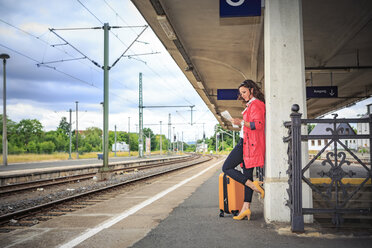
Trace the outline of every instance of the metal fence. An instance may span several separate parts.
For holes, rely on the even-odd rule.
[[[302,114],[299,111],[299,106],[296,104],[292,105],[291,121],[283,123],[288,130],[288,136],[283,138],[284,142],[288,142],[288,159],[289,167],[287,172],[289,176],[289,189],[287,190],[289,197],[287,204],[291,211],[291,228],[293,232],[304,232],[304,220],[303,215],[325,213],[332,214],[332,222],[336,225],[340,225],[343,221],[342,215],[351,213],[366,214],[371,213],[371,208],[349,208],[347,205],[350,201],[372,177],[371,167],[372,153],[369,148],[369,166],[366,162],[359,159],[355,152],[347,147],[342,140],[349,139],[368,139],[371,147],[372,141],[372,114],[369,118],[351,119],[337,119],[337,115],[332,119],[301,119]],[[328,140],[327,144],[304,166],[302,166],[301,149],[301,142],[315,139],[319,139]],[[302,208],[302,182],[305,182],[315,193],[320,195],[323,200],[327,202],[327,207],[323,208]],[[304,176],[310,169],[316,159],[324,153],[326,152],[325,160],[321,164],[329,171],[317,173],[322,177],[329,178],[330,183],[324,183],[320,186],[312,183],[310,179]],[[353,188],[351,188],[349,183],[344,183],[342,179],[346,176],[353,177],[355,172],[345,167],[350,165],[346,153],[356,161],[363,169],[365,173],[360,184]],[[331,123],[333,128],[327,128],[328,135],[317,135],[301,134],[301,125],[310,123]],[[341,123],[369,123],[369,134],[351,134],[346,135],[342,127],[336,127]]]

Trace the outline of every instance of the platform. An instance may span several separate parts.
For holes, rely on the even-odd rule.
[[[0,235],[0,247],[139,247],[256,247],[336,247],[340,248],[345,247],[367,247],[372,241],[372,237],[353,237],[330,234],[324,234],[308,225],[304,234],[292,234],[287,225],[265,223],[263,216],[263,205],[258,199],[258,195],[254,193],[251,220],[235,221],[228,214],[224,218],[219,217],[218,195],[218,176],[221,171],[223,159],[198,165],[151,180],[114,198],[38,224],[32,227]]]
[[[5,185],[47,179],[77,175],[88,173],[97,173],[104,163],[97,159],[80,159],[78,160],[67,160],[49,161],[11,164],[5,167],[1,165],[0,169],[0,186]],[[158,155],[154,156],[150,156],[142,158],[134,157],[113,157],[109,159],[109,165],[110,169],[119,169],[131,166],[150,163],[151,162],[162,162],[174,159],[182,158],[190,155],[179,155],[163,156]]]

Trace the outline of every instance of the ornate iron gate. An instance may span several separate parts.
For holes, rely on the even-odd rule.
[[[284,142],[288,142],[288,158],[289,168],[287,172],[289,175],[289,189],[287,190],[289,197],[287,204],[290,208],[291,212],[291,227],[293,232],[304,232],[304,222],[303,215],[307,214],[328,213],[333,214],[332,221],[335,225],[340,225],[343,221],[342,215],[346,213],[351,213],[368,214],[372,212],[370,208],[349,208],[346,206],[356,193],[372,178],[371,166],[372,154],[372,137],[371,133],[372,127],[372,113],[369,118],[355,119],[337,119],[337,115],[332,119],[301,119],[301,113],[299,113],[299,106],[296,104],[292,105],[291,121],[283,123],[288,130],[288,136],[283,138]],[[329,177],[330,184],[324,182],[321,186],[327,190],[324,192],[308,178],[304,176],[314,162],[328,147],[333,150],[326,152],[326,158],[322,163],[323,167],[330,170],[317,173],[322,177]],[[323,139],[329,140],[325,146],[303,167],[301,161],[301,142],[316,139]],[[328,204],[328,208],[302,208],[302,183],[303,181],[315,192],[321,196]],[[356,156],[356,154],[343,143],[342,139],[369,139],[370,146],[369,153],[369,165]],[[349,166],[351,163],[347,158],[345,151],[363,168],[365,176],[360,184],[355,189],[350,192],[350,183],[344,183],[342,179],[346,176],[353,177],[356,173],[351,170],[346,171],[345,165]],[[328,135],[301,135],[301,125],[310,123],[331,123],[333,128],[328,128],[325,130],[331,134]],[[341,123],[369,123],[369,134],[352,134],[345,135],[342,127],[336,127]]]

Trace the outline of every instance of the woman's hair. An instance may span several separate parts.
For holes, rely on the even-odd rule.
[[[245,80],[239,85],[238,89],[240,89],[242,87],[248,88],[249,90],[253,89],[253,91],[252,93],[254,97],[262,101],[263,102],[265,102],[264,94],[263,94],[258,86],[254,81],[250,80]],[[241,100],[245,102],[245,101],[241,96],[239,93],[238,100]]]

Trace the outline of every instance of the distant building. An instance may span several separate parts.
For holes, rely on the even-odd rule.
[[[128,152],[129,150],[129,145],[124,142],[117,142],[116,145],[116,151],[119,152]],[[115,151],[115,142],[112,146],[112,151]]]
[[[370,130],[369,129],[369,123],[357,123],[357,134],[369,134]],[[368,150],[370,149],[370,144],[369,139],[358,139],[357,142],[358,149],[365,148]],[[370,105],[367,105],[367,114],[366,114],[360,117],[363,118],[368,118],[371,113],[372,113],[371,108],[372,110],[372,104],[368,104]]]
[[[208,152],[208,144],[204,144],[200,143],[201,144],[197,144],[196,147],[196,152],[201,152],[199,153]]]
[[[333,124],[331,123],[318,123],[310,133],[310,135],[331,135],[331,132],[325,129],[329,128],[333,129]],[[331,140],[327,139],[317,139],[315,140],[308,140],[308,149],[310,150],[314,150],[319,151],[325,147]],[[343,128],[343,130],[340,134],[347,135],[356,135],[356,134],[352,127],[347,123],[337,123],[336,125],[336,129]],[[357,143],[356,139],[350,139],[352,138],[348,139],[342,139],[340,140],[344,145],[350,149],[357,150]],[[331,151],[334,147],[334,142],[327,147],[326,151]],[[345,149],[339,144],[337,144],[337,148],[340,149]]]

